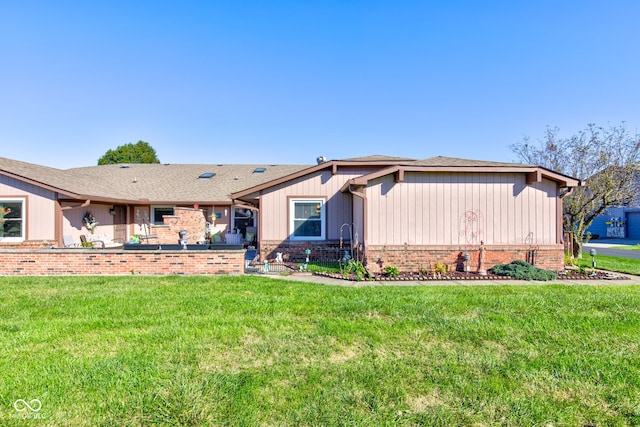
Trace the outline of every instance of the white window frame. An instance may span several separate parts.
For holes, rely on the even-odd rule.
[[[326,212],[325,208],[326,200],[323,198],[307,198],[298,197],[294,198],[289,198],[289,239],[292,240],[306,241],[315,240],[326,240]],[[295,207],[297,203],[311,203],[320,204],[320,212],[321,232],[320,236],[295,236]]]
[[[21,203],[21,212],[22,214],[20,218],[21,222],[21,226],[20,237],[0,237],[0,242],[22,242],[26,240],[26,198],[22,197],[8,197],[4,198],[0,198],[0,203],[4,204],[8,202],[9,203]]]

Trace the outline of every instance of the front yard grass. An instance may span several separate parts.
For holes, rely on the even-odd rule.
[[[25,417],[33,424],[50,426],[171,425],[324,425],[448,426],[453,425],[548,425],[561,426],[640,425],[640,286],[591,285],[587,286],[534,285],[514,286],[334,287],[260,277],[137,277],[1,278],[0,300],[0,425],[23,425]],[[42,402],[40,411],[16,410],[18,400]]]
[[[629,274],[634,275],[640,275],[640,261],[635,259],[611,256],[597,255],[595,259],[596,261],[596,269]],[[584,252],[582,258],[578,260],[578,265],[582,267],[590,269],[592,266],[592,259],[588,252]]]

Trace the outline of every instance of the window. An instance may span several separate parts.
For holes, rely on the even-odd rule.
[[[0,199],[0,241],[18,242],[25,240],[25,225],[24,221],[25,215],[25,199]]]
[[[174,207],[162,207],[152,207],[152,219],[151,223],[155,225],[164,225],[163,216],[168,215],[174,215]]]
[[[236,231],[246,237],[246,227],[255,227],[255,218],[254,213],[250,209],[238,208],[233,208],[233,226],[236,230]]]
[[[292,240],[325,240],[325,211],[324,207],[325,201],[322,199],[290,199],[290,235]]]

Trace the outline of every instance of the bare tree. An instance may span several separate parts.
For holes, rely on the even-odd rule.
[[[638,194],[638,162],[640,154],[640,140],[637,135],[629,135],[623,122],[622,125],[605,128],[590,124],[576,135],[566,138],[560,138],[558,128],[547,128],[544,138],[532,143],[528,137],[510,147],[522,162],[541,166],[583,180],[583,186],[573,189],[564,199],[564,228],[573,234],[573,256],[581,257],[584,234],[595,218],[605,212],[607,208],[614,206],[624,206],[636,201]]]

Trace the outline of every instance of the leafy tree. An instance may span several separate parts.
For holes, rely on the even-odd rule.
[[[629,205],[638,198],[638,161],[640,153],[640,139],[636,136],[629,135],[623,123],[619,126],[611,126],[607,129],[590,124],[576,135],[561,139],[557,128],[547,128],[544,138],[532,143],[528,137],[519,143],[510,146],[513,152],[525,163],[538,165],[582,180],[584,185],[568,192],[563,199],[565,230],[573,232],[573,256],[581,258],[584,233],[595,218],[603,213],[608,207]]]
[[[139,140],[136,144],[130,143],[119,146],[114,150],[110,148],[98,161],[98,165],[129,163],[160,163],[155,151],[148,142]]]

